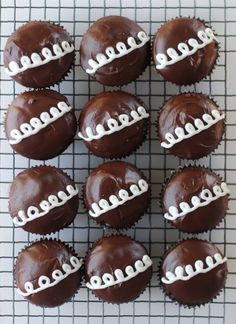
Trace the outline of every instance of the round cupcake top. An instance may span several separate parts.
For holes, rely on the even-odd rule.
[[[147,128],[147,123],[149,116],[148,109],[140,99],[131,94],[121,91],[117,91],[113,92],[104,92],[97,95],[90,100],[83,109],[80,115],[79,122],[79,137],[83,139],[85,144],[92,153],[97,156],[109,158],[116,158],[128,155],[140,146],[145,137]]]
[[[181,304],[191,306],[198,306],[209,302],[215,298],[224,287],[228,271],[227,268],[226,258],[214,244],[206,241],[195,239],[190,239],[179,243],[170,249],[164,254],[162,263],[160,269],[161,283],[167,295]]]
[[[7,111],[4,124],[7,138],[10,144],[15,151],[24,156],[32,159],[45,160],[52,158],[62,153],[72,142],[76,132],[77,127],[77,123],[74,111],[70,105],[66,97],[56,91],[48,90],[39,90],[35,91],[25,92],[17,96],[10,105]]]
[[[40,234],[48,234],[59,230],[68,226],[75,218],[78,208],[79,201],[78,198],[78,189],[70,177],[61,170],[54,167],[46,166],[38,166],[26,170],[18,174],[11,185],[9,197],[9,212],[15,225],[23,227],[23,229],[29,232]]]
[[[65,77],[74,61],[74,48],[71,37],[63,27],[48,22],[38,21],[32,21],[34,22],[29,22],[16,30],[9,38],[4,49],[3,59],[6,73],[19,83],[27,87],[36,88],[41,88],[51,86],[59,82]]]
[[[103,237],[103,238],[95,242],[87,255],[85,262],[85,278],[87,287],[93,290],[93,293],[100,299],[108,302],[117,304],[130,302],[137,298],[145,289],[151,278],[152,272],[152,262],[148,255],[144,246],[128,237],[119,235],[115,235],[113,236]]]
[[[165,219],[169,220],[175,227],[182,231],[190,233],[200,233],[214,228],[225,217],[228,207],[229,198],[228,196],[230,192],[225,182],[223,182],[219,176],[207,168],[199,167],[186,167],[178,171],[169,179],[163,191],[162,198],[162,206]]]
[[[149,62],[149,36],[144,32],[140,26],[133,21],[125,17],[119,16],[107,16],[96,21],[87,31],[83,37],[80,48],[80,62],[83,69],[90,75],[99,82],[105,85],[114,86],[123,85],[135,80],[145,69]]]
[[[183,94],[171,97],[164,105],[160,112],[158,123],[158,132],[162,147],[167,148],[173,154],[181,158],[188,159],[198,159],[211,153],[219,144],[222,138],[224,130],[224,122],[225,114],[219,112],[217,105],[208,97],[206,95],[195,93],[185,93]]]
[[[178,85],[189,85],[199,81],[210,74],[216,62],[218,55],[218,41],[212,30],[201,21],[198,19],[186,17],[180,17],[166,22],[158,31],[154,39],[153,46],[153,58],[157,71],[163,76],[165,80],[170,81]]]
[[[115,228],[126,228],[130,227],[141,218],[141,217],[146,211],[150,202],[150,188],[144,175],[134,166],[126,162],[116,161],[105,163],[91,172],[86,181],[84,188],[84,202],[90,216],[99,223],[108,227]]]
[[[63,304],[71,299],[79,288],[81,280],[81,276],[80,269],[82,265],[82,260],[79,260],[71,248],[56,240],[41,240],[25,248],[18,256],[15,268],[14,275],[17,287],[17,292],[33,304],[43,307],[55,307]]]

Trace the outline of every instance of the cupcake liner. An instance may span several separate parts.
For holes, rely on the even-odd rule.
[[[161,212],[165,222],[166,222],[172,226],[172,228],[176,229],[181,233],[187,233],[185,234],[196,236],[196,235],[206,233],[218,227],[224,220],[226,216],[229,209],[229,203],[227,208],[223,217],[222,218],[216,225],[209,229],[201,232],[197,232],[193,233],[182,230],[180,230],[176,227],[175,226],[172,221],[169,220],[164,218],[164,209],[162,201],[163,201],[163,197],[165,190],[166,186],[170,183],[171,179],[178,173],[183,171],[184,169],[191,168],[200,168],[204,169],[209,170],[215,174],[220,178],[222,182],[224,181],[222,177],[211,168],[201,165],[197,165],[189,163],[190,164],[185,164],[184,166],[180,166],[175,170],[171,171],[171,174],[166,178],[161,187],[160,198],[159,200],[160,204],[159,206],[161,210]],[[230,199],[230,195],[228,195],[229,201]]]
[[[166,253],[175,247],[179,244],[185,241],[187,241],[193,238],[194,239],[195,238],[199,240],[200,241],[206,242],[210,242],[211,243],[210,241],[203,239],[198,239],[198,237],[197,236],[193,236],[193,237],[180,240],[179,239],[176,243],[170,244],[164,253],[161,257],[159,262],[157,272],[159,284],[159,286],[164,295],[168,297],[175,305],[178,305],[186,309],[197,309],[201,307],[211,303],[217,299],[220,294],[224,291],[226,282],[227,280],[228,272],[226,273],[226,277],[225,279],[223,288],[217,292],[217,294],[211,299],[207,302],[194,305],[191,305],[183,303],[173,298],[171,294],[166,291],[163,286],[163,284],[161,280],[161,267],[165,257]]]

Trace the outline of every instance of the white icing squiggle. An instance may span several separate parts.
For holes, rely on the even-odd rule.
[[[39,118],[35,117],[31,118],[29,123],[24,123],[20,125],[20,130],[16,129],[11,130],[10,135],[12,139],[8,140],[10,144],[18,144],[24,139],[38,133],[41,129],[46,128],[47,126],[55,121],[61,117],[72,109],[72,107],[67,105],[65,102],[58,102],[57,107],[51,107],[49,111],[50,111],[50,115],[48,112],[43,112],[41,113]]]
[[[10,76],[14,76],[25,71],[29,69],[38,67],[46,64],[50,62],[51,61],[59,59],[69,53],[73,52],[74,48],[73,44],[69,44],[67,41],[63,41],[59,46],[59,44],[55,44],[54,43],[53,48],[52,52],[49,48],[45,47],[42,49],[41,54],[44,58],[43,60],[40,55],[37,53],[33,53],[32,52],[31,57],[27,56],[22,56],[20,60],[22,66],[20,67],[18,63],[14,61],[10,61],[8,68],[5,68],[5,72]]]
[[[137,111],[133,110],[130,112],[131,120],[129,120],[130,116],[126,114],[122,114],[118,116],[118,121],[112,118],[108,119],[107,122],[108,130],[105,130],[104,126],[100,124],[96,125],[96,130],[97,134],[93,134],[91,127],[87,127],[85,131],[87,135],[87,137],[83,136],[83,135],[80,131],[78,134],[79,137],[86,141],[91,141],[95,139],[99,139],[105,136],[119,131],[126,127],[128,127],[141,120],[149,117],[149,115],[146,111],[144,107],[140,106],[137,109]]]
[[[90,65],[91,69],[90,68],[86,69],[87,74],[92,74],[94,73],[100,68],[105,65],[106,65],[116,59],[124,56],[128,54],[136,49],[141,47],[146,43],[149,41],[149,37],[144,31],[140,31],[137,35],[138,39],[141,41],[138,45],[133,37],[128,37],[127,42],[129,46],[129,48],[127,48],[126,44],[122,42],[118,42],[116,45],[116,49],[119,53],[116,53],[114,48],[112,47],[107,47],[105,51],[105,54],[99,52],[96,56],[96,61],[92,59],[89,59],[88,64]]]
[[[137,260],[134,265],[134,269],[132,266],[127,266],[125,269],[125,275],[121,269],[117,269],[114,271],[114,275],[107,273],[103,274],[102,278],[98,276],[93,276],[90,278],[90,282],[87,282],[86,285],[89,289],[97,290],[98,289],[104,289],[108,287],[113,286],[117,284],[125,282],[135,277],[141,273],[145,271],[151,266],[152,266],[152,261],[148,255],[144,255],[142,259],[143,260]]]
[[[82,259],[79,260],[77,257],[73,256],[70,259],[70,264],[65,263],[62,265],[62,269],[64,272],[64,274],[61,270],[57,269],[52,272],[52,282],[49,277],[45,276],[44,275],[39,277],[38,282],[38,288],[34,288],[33,283],[31,282],[26,282],[24,286],[26,292],[21,291],[18,287],[17,292],[22,296],[26,297],[33,294],[37,293],[43,290],[47,289],[56,285],[61,281],[63,280],[71,274],[76,272],[81,268],[82,264]]]
[[[200,193],[200,197],[194,196],[191,198],[191,202],[192,206],[191,208],[188,202],[182,202],[178,205],[181,211],[180,213],[178,209],[179,208],[172,206],[168,209],[169,212],[164,214],[164,217],[168,220],[173,221],[192,212],[197,209],[201,207],[203,207],[207,205],[221,197],[226,196],[224,195],[230,194],[230,191],[225,182],[223,182],[219,185],[215,185],[212,190],[213,190],[213,194],[209,189],[205,189]]]
[[[212,42],[214,40],[218,42],[218,41],[213,32],[210,28],[206,28],[205,31],[198,31],[197,35],[201,42],[203,43],[198,43],[197,39],[192,38],[188,39],[187,44],[185,43],[179,43],[177,47],[180,53],[182,54],[178,54],[176,50],[173,48],[169,48],[167,49],[167,53],[170,58],[169,62],[168,59],[167,55],[162,53],[158,53],[156,56],[156,60],[160,63],[156,65],[156,69],[162,69],[169,65],[175,64],[176,63],[195,53],[200,49],[206,46]],[[191,50],[189,47],[190,45],[192,48]]]
[[[89,211],[90,216],[95,217],[95,218],[100,216],[100,215],[118,207],[119,206],[124,204],[128,201],[133,199],[138,196],[148,191],[148,183],[143,179],[138,180],[138,185],[134,184],[130,186],[129,190],[131,191],[131,195],[130,196],[128,191],[123,189],[119,190],[118,197],[114,195],[111,195],[108,200],[110,201],[105,200],[107,199],[102,199],[97,203],[92,203],[91,208],[93,209]]]
[[[215,253],[214,257],[208,256],[206,257],[205,261],[208,267],[204,268],[204,264],[202,260],[197,260],[194,265],[195,269],[189,264],[184,267],[178,266],[175,269],[174,273],[170,272],[166,272],[165,277],[162,277],[161,280],[164,284],[171,284],[179,280],[185,281],[189,280],[197,275],[206,273],[217,267],[217,266],[226,262],[227,258],[226,257],[222,258],[222,257],[219,253]]]
[[[163,142],[161,142],[161,146],[165,148],[170,148],[176,144],[186,139],[190,138],[207,129],[218,122],[219,121],[224,119],[225,118],[225,114],[220,114],[219,110],[211,110],[211,115],[209,114],[204,114],[203,113],[202,120],[198,118],[194,119],[194,125],[191,123],[187,123],[184,127],[184,128],[180,127],[176,127],[174,131],[174,132],[177,137],[176,139],[171,133],[166,133],[165,135],[166,141],[169,143]]]
[[[36,207],[31,205],[27,210],[27,214],[22,210],[18,211],[18,216],[14,217],[13,220],[14,224],[18,226],[23,226],[28,222],[32,221],[41,217],[47,214],[53,209],[57,207],[59,207],[63,205],[73,197],[77,195],[78,195],[78,188],[75,186],[74,188],[72,185],[68,185],[65,190],[68,192],[60,191],[58,192],[57,196],[55,195],[50,195],[47,200],[45,200],[41,201],[39,205],[42,211],[38,211],[40,210]]]

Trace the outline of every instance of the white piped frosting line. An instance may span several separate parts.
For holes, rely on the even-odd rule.
[[[105,54],[99,52],[96,56],[96,60],[90,59],[89,58],[88,64],[89,64],[91,68],[86,69],[87,74],[93,74],[100,68],[108,64],[118,58],[122,57],[139,48],[143,46],[148,42],[150,38],[149,37],[144,31],[140,31],[137,35],[138,39],[141,41],[138,45],[133,37],[128,37],[127,42],[129,46],[128,48],[125,43],[119,41],[116,45],[116,49],[119,53],[116,53],[114,48],[112,47],[107,47],[105,51]]]
[[[202,43],[198,43],[197,39],[192,38],[188,39],[187,44],[185,43],[179,43],[177,47],[180,54],[173,48],[168,48],[167,51],[168,56],[162,53],[158,53],[156,56],[156,60],[160,63],[156,65],[156,69],[164,69],[167,65],[172,65],[186,58],[187,57],[192,55],[202,48],[203,48],[214,41],[213,40],[219,42],[210,28],[206,28],[205,31],[198,31],[197,36]],[[169,55],[170,59],[169,61],[168,58]]]
[[[101,199],[98,203],[92,203],[91,208],[89,211],[90,216],[95,217],[95,218],[111,210],[116,208],[121,205],[125,204],[128,201],[133,199],[138,196],[139,196],[148,191],[149,186],[147,182],[143,179],[139,179],[137,186],[136,184],[132,184],[129,189],[131,193],[131,196],[128,191],[123,189],[119,190],[118,197],[114,195],[109,196],[109,201],[105,199]]]
[[[120,269],[116,269],[113,276],[113,274],[107,273],[103,274],[102,278],[98,276],[93,276],[91,277],[89,282],[86,283],[86,286],[90,289],[95,290],[100,289],[104,289],[127,281],[135,277],[141,273],[145,271],[150,267],[152,266],[152,261],[148,255],[144,255],[142,259],[143,260],[137,260],[134,265],[134,267],[129,265],[125,269],[125,273]]]
[[[173,134],[169,133],[165,133],[165,138],[167,142],[161,142],[161,146],[165,148],[170,148],[176,144],[184,140],[192,137],[209,128],[213,125],[222,120],[226,117],[224,113],[220,114],[221,113],[217,110],[211,110],[211,115],[209,114],[203,114],[201,119],[198,118],[194,119],[194,126],[192,123],[188,123],[183,127],[185,128],[180,127],[176,127],[174,131],[176,138],[175,138]]]
[[[99,123],[96,127],[96,134],[93,134],[91,127],[87,127],[85,131],[87,135],[86,138],[80,131],[78,134],[79,137],[86,141],[91,141],[95,139],[99,139],[107,135],[109,135],[119,131],[126,127],[128,127],[132,125],[145,118],[149,118],[149,113],[147,113],[144,107],[140,106],[137,109],[137,111],[133,110],[130,112],[130,116],[126,114],[122,114],[118,116],[118,121],[112,118],[108,119],[107,122],[108,130],[105,130],[104,126],[100,124]],[[130,119],[131,116],[131,121]]]
[[[59,191],[57,195],[50,195],[48,196],[48,200],[44,200],[40,202],[39,206],[42,211],[38,211],[40,209],[34,206],[30,206],[27,210],[27,214],[22,210],[19,211],[17,216],[13,218],[13,223],[18,226],[23,226],[28,222],[32,221],[41,217],[47,214],[53,209],[57,207],[59,207],[63,205],[72,198],[77,195],[78,195],[78,188],[75,186],[74,188],[71,184],[66,187],[66,192],[62,191]]]
[[[206,257],[205,261],[208,267],[204,268],[204,264],[202,260],[197,260],[194,265],[194,268],[189,264],[184,267],[178,266],[175,269],[174,273],[172,272],[166,272],[165,277],[162,277],[161,280],[164,284],[171,284],[179,280],[186,281],[200,274],[204,274],[208,272],[227,261],[226,257],[223,258],[219,253],[216,253],[213,257],[209,256]]]
[[[5,68],[5,72],[10,76],[14,76],[25,71],[29,69],[35,68],[46,64],[50,62],[50,61],[57,60],[69,53],[73,52],[74,48],[73,44],[70,44],[66,41],[64,41],[60,44],[55,44],[54,43],[53,48],[52,52],[49,48],[45,47],[42,49],[41,54],[43,56],[43,60],[41,57],[38,53],[33,53],[32,52],[31,57],[27,56],[22,56],[20,60],[22,66],[20,67],[18,63],[14,61],[10,61],[8,68]]]
[[[51,107],[49,111],[50,111],[50,115],[48,112],[43,112],[41,113],[39,118],[35,117],[31,118],[29,123],[24,123],[20,125],[20,130],[16,129],[11,130],[10,135],[12,139],[8,140],[10,144],[18,144],[24,139],[36,134],[41,130],[47,127],[47,126],[55,121],[64,115],[68,112],[71,111],[72,107],[67,105],[65,102],[58,102],[57,104],[57,108],[55,107]]]
[[[24,286],[26,292],[21,291],[18,287],[17,292],[22,296],[26,297],[33,294],[37,293],[41,291],[52,287],[56,285],[61,281],[63,280],[71,274],[76,272],[81,268],[82,264],[82,259],[79,260],[77,257],[73,256],[70,259],[70,264],[65,263],[62,265],[62,269],[64,272],[64,274],[61,270],[57,269],[52,272],[52,282],[49,277],[45,276],[44,275],[39,277],[38,282],[38,288],[34,288],[33,283],[31,282],[26,282]]]
[[[212,190],[213,190],[213,194],[209,189],[206,189],[202,190],[199,196],[194,196],[191,198],[191,202],[192,206],[188,205],[190,204],[186,202],[181,202],[179,205],[180,213],[177,207],[172,206],[168,209],[168,213],[165,213],[164,216],[167,220],[174,221],[177,219],[190,213],[201,207],[203,207],[220,198],[221,197],[225,196],[230,193],[230,191],[225,182],[223,182],[219,185],[215,185]]]

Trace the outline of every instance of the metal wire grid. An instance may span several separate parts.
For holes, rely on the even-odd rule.
[[[126,159],[141,168],[152,183],[152,202],[148,212],[133,230],[126,231],[129,235],[145,244],[154,262],[154,274],[149,286],[139,299],[132,303],[121,305],[112,305],[98,301],[84,286],[78,292],[72,302],[55,309],[42,309],[29,304],[15,292],[12,270],[18,252],[29,242],[39,238],[39,236],[26,233],[13,227],[8,214],[7,202],[9,185],[15,176],[24,169],[41,163],[24,158],[13,152],[6,141],[1,122],[0,188],[0,323],[26,324],[58,324],[83,323],[96,324],[105,323],[164,324],[235,324],[235,319],[232,315],[236,301],[236,270],[235,245],[236,223],[235,219],[236,207],[235,195],[236,191],[236,148],[234,147],[236,118],[236,92],[234,88],[234,60],[236,49],[236,0],[17,0],[1,0],[1,19],[0,30],[1,54],[9,34],[26,21],[37,19],[56,21],[65,26],[75,40],[77,58],[76,63],[69,77],[55,89],[66,95],[74,106],[77,114],[90,97],[104,90],[110,90],[89,79],[79,66],[78,50],[81,37],[91,23],[102,16],[113,14],[126,16],[137,21],[150,35],[154,35],[157,28],[168,19],[181,15],[195,16],[210,22],[218,33],[221,44],[220,56],[217,67],[211,77],[192,87],[179,88],[163,81],[154,70],[153,65],[148,68],[140,79],[127,86],[120,88],[136,94],[150,107],[152,120],[146,142],[136,153]],[[214,241],[229,257],[229,275],[226,287],[216,301],[200,309],[190,310],[177,306],[164,296],[160,290],[157,278],[157,266],[160,256],[169,245],[187,236],[179,233],[163,221],[159,206],[160,187],[170,171],[186,163],[173,157],[162,150],[156,138],[155,129],[155,121],[158,109],[169,96],[176,94],[184,90],[201,91],[212,95],[223,110],[227,111],[227,124],[226,135],[222,144],[212,156],[200,160],[199,163],[211,167],[223,177],[230,186],[232,193],[230,209],[226,219],[218,228],[210,233],[198,236]],[[89,154],[80,140],[76,138],[73,144],[59,157],[44,163],[61,167],[72,176],[80,188],[89,171],[104,161]],[[89,219],[81,205],[74,225],[53,236],[72,244],[82,257],[93,241],[109,231],[102,229]],[[25,89],[12,81],[5,75],[1,62],[1,121],[9,103],[14,97]]]

